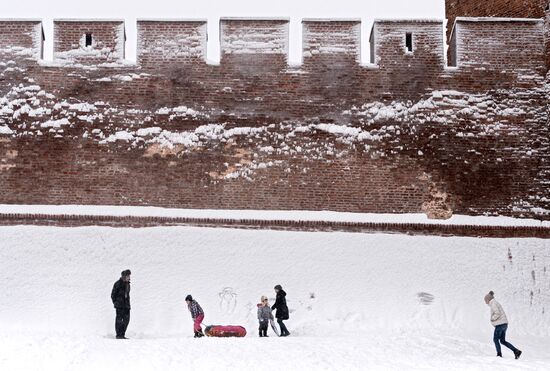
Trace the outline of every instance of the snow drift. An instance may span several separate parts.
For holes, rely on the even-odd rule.
[[[492,288],[509,313],[512,331],[545,336],[550,334],[549,309],[550,241],[534,239],[509,240],[330,233],[310,233],[189,228],[120,229],[95,228],[1,227],[0,278],[3,289],[0,298],[0,321],[2,328],[107,334],[112,332],[113,312],[109,295],[113,284],[123,269],[132,268],[132,318],[130,332],[150,335],[187,334],[191,325],[184,300],[186,294],[193,294],[206,311],[206,324],[244,324],[249,330],[256,327],[255,313],[261,294],[274,298],[273,285],[281,284],[287,289],[291,316],[290,325],[297,334],[312,334],[334,326],[367,330],[434,327],[451,328],[475,332],[487,326],[487,309],[483,302],[483,295]]]
[[[407,336],[407,341],[428,343],[432,333],[450,334],[480,342],[486,347],[478,351],[493,358],[488,310],[482,298],[490,290],[494,290],[510,319],[509,338],[540,339],[550,335],[549,307],[550,303],[550,241],[534,239],[488,239],[403,236],[399,235],[257,231],[178,227],[137,229],[24,227],[0,227],[0,279],[2,290],[0,297],[0,325],[1,333],[34,336],[70,336],[102,338],[114,336],[114,312],[110,300],[110,290],[123,269],[132,269],[132,318],[128,332],[129,337],[151,341],[192,337],[192,323],[184,301],[186,294],[192,294],[206,311],[205,324],[228,324],[245,326],[249,332],[248,338],[232,341],[253,341],[257,334],[256,305],[262,295],[274,298],[273,286],[281,283],[288,293],[290,341],[299,342],[301,337],[317,347],[332,338],[333,343],[324,346],[336,352],[341,341],[356,342],[375,341],[364,346],[371,347],[393,337]],[[215,343],[218,351],[227,349],[229,343]],[[240,354],[234,354],[237,369]]]

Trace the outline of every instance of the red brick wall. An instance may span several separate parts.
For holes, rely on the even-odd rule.
[[[334,210],[360,212],[427,212],[435,216],[448,216],[451,212],[470,214],[499,214],[548,218],[550,170],[546,72],[541,27],[526,22],[464,23],[457,47],[464,55],[456,69],[444,66],[443,23],[426,21],[377,22],[374,27],[373,40],[377,65],[364,67],[357,62],[357,22],[303,22],[306,29],[304,65],[289,67],[286,61],[287,21],[230,20],[222,23],[223,54],[220,65],[211,65],[199,58],[163,57],[158,64],[149,49],[167,38],[166,33],[183,34],[181,44],[184,51],[187,37],[195,39],[197,23],[139,23],[142,63],[134,66],[120,63],[101,67],[0,61],[0,203],[93,204],[150,205],[187,208],[280,209]],[[501,49],[487,48],[471,37],[502,43]],[[413,33],[413,53],[405,52],[405,33]],[[509,57],[508,64],[495,63]],[[310,53],[322,46],[323,53]],[[520,38],[500,37],[502,33]]]
[[[15,55],[20,57],[25,56],[32,59],[37,59],[42,57],[43,53],[43,34],[41,21],[37,20],[29,20],[25,21],[12,22],[8,21],[0,22],[0,35],[3,35],[0,39],[0,54],[6,54],[6,59],[11,55]]]
[[[54,59],[73,61],[83,64],[95,64],[105,62],[112,62],[124,59],[124,44],[125,40],[124,21],[120,20],[54,20]],[[85,46],[85,34],[92,34],[92,46]]]
[[[514,69],[528,69],[535,70],[542,67],[540,61],[544,59],[544,22],[536,20],[513,23],[518,27],[511,27],[506,21],[500,22],[477,20],[458,20],[455,26],[453,41],[450,47],[451,53],[457,56],[457,62],[461,65],[469,64],[476,65],[498,65],[503,68]],[[524,57],[526,49],[530,51],[529,58]]]
[[[357,20],[344,21],[340,20],[322,20],[308,19],[303,21],[303,63],[312,66],[323,61],[330,62],[331,66],[339,65],[340,62],[345,61],[349,63],[356,64],[361,59],[361,22]]]
[[[179,64],[189,63],[189,60],[196,59],[195,63],[200,63],[200,60],[206,60],[206,41],[207,43],[206,21],[197,20],[193,21],[176,20],[170,21],[148,20],[138,20],[137,24],[138,42],[137,55],[138,63],[149,68],[161,67],[170,64],[181,63]]]
[[[500,17],[523,18],[542,18],[546,15],[544,11],[549,0],[487,0],[483,1],[475,0],[446,0],[446,16],[448,20],[447,34],[449,38],[456,17]]]

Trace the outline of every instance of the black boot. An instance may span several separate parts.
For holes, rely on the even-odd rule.
[[[514,353],[516,361],[518,359],[519,359],[522,353],[522,351],[518,350],[515,352]]]

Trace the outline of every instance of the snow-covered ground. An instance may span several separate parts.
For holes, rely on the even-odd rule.
[[[192,369],[333,370],[537,370],[550,369],[550,317],[550,240],[454,238],[373,234],[291,232],[173,227],[134,229],[96,227],[68,228],[19,226],[0,228],[0,370],[173,370]],[[280,284],[287,289],[291,318],[288,322],[291,338],[258,339],[255,308],[262,294],[272,298],[274,284]],[[113,340],[114,314],[109,297],[112,286],[122,270],[132,268],[132,318],[128,332],[131,341]],[[244,325],[250,334],[241,339],[193,339],[190,315],[184,306],[184,296],[190,293],[194,295],[206,311],[205,323]],[[505,350],[505,359],[496,359],[492,341],[492,330],[483,296],[493,289],[510,318],[508,340],[525,352],[518,362]]]

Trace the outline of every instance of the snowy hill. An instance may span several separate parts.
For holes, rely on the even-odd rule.
[[[21,227],[0,227],[0,370],[181,370],[186,364],[195,369],[457,369],[549,369],[550,301],[550,241],[535,239],[483,239],[328,233],[285,232],[173,227],[140,229]],[[281,284],[287,291],[291,317],[287,324],[293,336],[285,339],[258,339],[255,309],[262,294],[274,298],[274,284]],[[508,339],[526,353],[519,362],[506,352],[504,360],[495,360],[488,311],[482,296],[494,289],[510,320]],[[250,334],[244,339],[192,339],[192,323],[184,302],[185,294],[194,294],[206,312],[205,324],[243,324]],[[112,285],[126,267],[132,270],[132,318],[128,332],[131,340],[124,342],[114,340],[114,313],[109,296]]]

